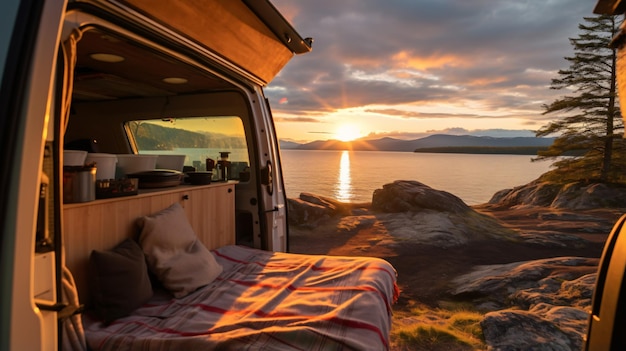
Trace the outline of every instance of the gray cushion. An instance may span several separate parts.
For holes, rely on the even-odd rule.
[[[131,239],[127,239],[110,251],[92,251],[89,262],[89,278],[91,294],[95,310],[98,316],[108,323],[116,319],[127,315],[150,299],[153,294],[152,288],[144,255],[138,243]]]
[[[144,217],[139,222],[141,230],[139,242],[146,256],[149,269],[156,276],[166,289],[170,291],[175,297],[180,298],[212,282],[222,272],[222,268],[216,261],[212,253],[199,241],[188,220],[183,209],[179,204],[175,204],[153,215]]]

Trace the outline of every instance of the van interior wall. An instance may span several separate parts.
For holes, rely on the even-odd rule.
[[[248,105],[243,94],[236,91],[224,91],[212,93],[165,97],[89,102],[73,103],[67,130],[65,134],[65,143],[83,139],[96,139],[100,152],[117,154],[133,152],[123,125],[128,121],[134,120],[162,118],[217,116],[237,116],[241,117],[247,136],[251,135],[251,124]]]
[[[73,103],[68,125],[65,132],[64,143],[78,140],[93,139],[97,141],[98,148],[97,152],[117,154],[133,153],[124,126],[127,121],[145,119],[200,116],[240,116],[243,126],[249,151],[250,170],[258,169],[257,150],[254,130],[255,126],[252,120],[248,99],[244,92],[231,90],[192,95],[183,95],[168,97],[116,100]],[[237,213],[236,222],[237,242],[246,245],[252,246],[252,236],[260,230],[253,223],[259,223],[258,214],[257,172],[252,171],[248,182],[241,182],[236,185],[236,198],[235,205]]]

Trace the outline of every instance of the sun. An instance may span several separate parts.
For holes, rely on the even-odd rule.
[[[335,138],[341,141],[345,142],[352,141],[360,137],[360,132],[356,126],[348,124],[343,124],[338,127],[335,134]]]

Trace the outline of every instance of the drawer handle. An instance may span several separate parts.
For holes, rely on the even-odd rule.
[[[184,194],[182,197],[183,200],[189,200],[189,195],[188,194]]]

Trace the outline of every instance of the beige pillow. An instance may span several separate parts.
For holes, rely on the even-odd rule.
[[[222,267],[218,264],[210,251],[199,241],[186,217],[184,209],[176,202],[171,206],[155,214],[141,218],[139,222],[141,229],[139,242],[146,257],[149,269],[172,294],[177,298],[183,297],[203,286],[212,282],[222,271]]]

